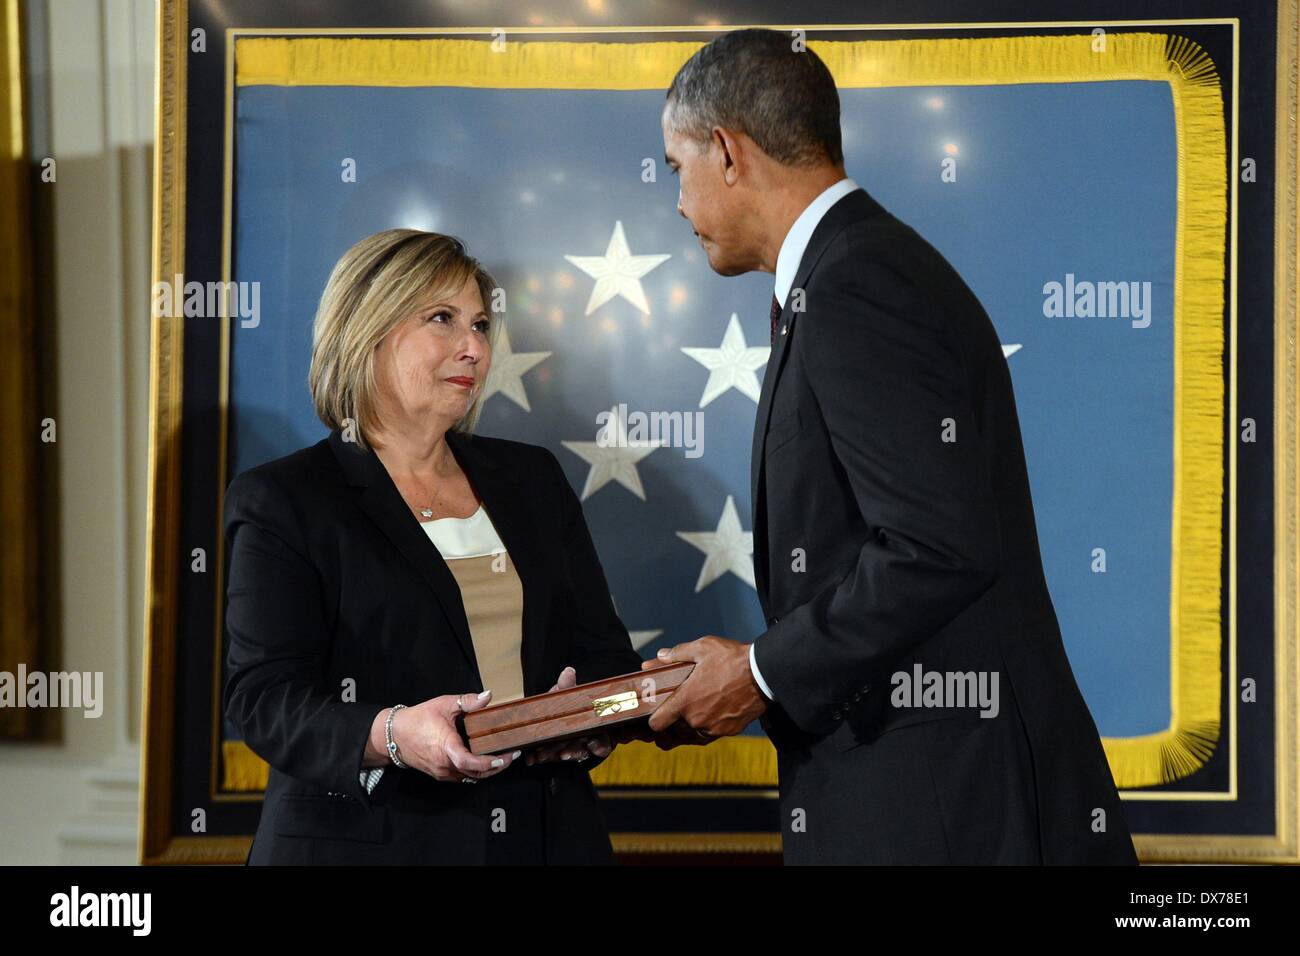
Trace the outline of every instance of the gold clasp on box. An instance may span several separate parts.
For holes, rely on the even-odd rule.
[[[607,697],[593,700],[592,704],[596,717],[602,717],[636,709],[639,705],[637,691],[630,691]]]

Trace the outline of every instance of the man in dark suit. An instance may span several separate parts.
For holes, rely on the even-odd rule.
[[[748,29],[721,36],[693,56],[672,81],[662,118],[667,163],[680,178],[679,212],[691,223],[715,271],[726,276],[757,270],[775,274],[771,351],[758,407],[751,458],[755,584],[769,628],[749,645],[711,635],[660,653],[660,660],[695,660],[691,678],[652,718],[651,728],[679,741],[684,720],[702,739],[738,733],[759,717],[777,749],[784,856],[791,863],[1136,863],[1133,846],[1098,732],[1074,680],[1044,578],[1011,380],[995,329],[975,296],[936,250],[844,175],[836,86],[821,60],[786,33]]]

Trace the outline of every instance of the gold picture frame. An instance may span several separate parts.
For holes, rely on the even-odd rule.
[[[1274,543],[1275,585],[1274,658],[1279,693],[1274,697],[1276,790],[1274,834],[1264,836],[1167,834],[1137,834],[1134,841],[1144,862],[1300,862],[1300,802],[1297,798],[1297,745],[1300,735],[1297,595],[1300,590],[1300,545],[1296,517],[1300,510],[1297,457],[1300,452],[1300,393],[1297,389],[1297,231],[1300,227],[1295,186],[1298,147],[1296,78],[1286,65],[1295,62],[1300,43],[1300,4],[1285,1],[1278,6],[1277,35],[1276,170],[1274,363]],[[145,695],[145,743],[140,855],[142,862],[241,862],[249,844],[246,837],[177,836],[171,832],[174,734],[169,720],[175,711],[176,618],[180,480],[179,456],[183,386],[182,318],[152,318],[149,535]],[[153,281],[161,282],[185,271],[186,68],[189,39],[186,0],[161,0],[158,13],[159,37]],[[614,833],[615,848],[624,853],[772,853],[779,850],[779,836],[766,833],[704,834]],[[441,31],[491,36],[491,27]],[[807,31],[851,28],[846,24],[804,25]],[[550,28],[515,28],[516,33],[546,33]],[[753,791],[753,798],[772,799],[772,790]],[[673,28],[707,33],[719,27]],[[596,32],[569,27],[563,33]],[[1232,421],[1238,415],[1233,394]]]

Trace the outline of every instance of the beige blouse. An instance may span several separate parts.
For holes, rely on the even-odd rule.
[[[524,697],[521,655],[523,593],[520,578],[481,505],[475,515],[465,519],[440,519],[422,524],[440,550],[459,586],[484,689],[492,690],[491,704],[496,704]],[[443,522],[464,522],[447,526]]]
[[[503,544],[482,505],[479,509],[468,518],[449,517],[422,522],[421,526],[442,555],[458,584],[484,689],[492,691],[492,705],[524,697],[521,654],[523,597],[521,581]],[[385,768],[381,767],[361,772],[361,781],[369,792],[376,785]]]

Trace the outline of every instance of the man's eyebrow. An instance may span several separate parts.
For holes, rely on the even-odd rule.
[[[665,162],[669,165],[677,165],[675,160],[667,153],[665,152],[664,156]]]

